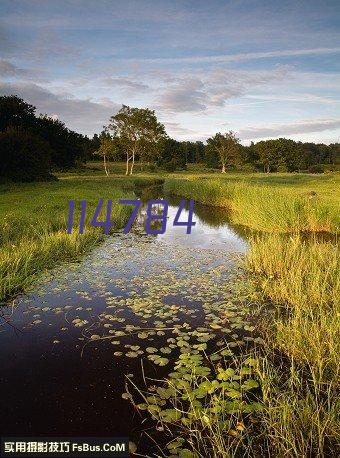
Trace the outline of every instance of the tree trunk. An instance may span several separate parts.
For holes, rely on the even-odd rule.
[[[222,168],[221,173],[226,173],[225,166],[224,162],[222,165]]]
[[[104,153],[103,160],[104,164],[104,168],[106,176],[109,176],[109,173],[107,167],[106,159],[106,155]]]
[[[129,161],[130,159],[128,154],[127,153],[126,168],[126,175],[130,174],[129,173]]]
[[[130,175],[132,175],[133,171],[134,164],[135,160],[135,153],[133,150],[132,157],[132,162],[130,170]]]

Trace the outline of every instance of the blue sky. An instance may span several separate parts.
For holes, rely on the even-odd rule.
[[[287,137],[303,141],[338,142],[340,135],[340,7],[338,1],[215,1],[172,1],[58,0],[0,0],[0,94],[16,93],[37,107],[38,111],[61,119],[72,129],[91,135],[101,129],[122,104],[153,108],[171,136],[178,139],[202,140],[218,131],[234,130],[245,144],[265,138]]]

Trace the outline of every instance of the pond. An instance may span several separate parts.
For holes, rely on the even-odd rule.
[[[242,229],[231,225],[225,211],[195,204],[194,219],[196,225],[190,234],[185,234],[185,228],[173,227],[171,223],[177,211],[179,200],[168,196],[169,202],[168,228],[165,234],[156,236],[145,235],[141,226],[142,216],[132,232],[126,235],[116,233],[106,237],[105,241],[79,262],[58,267],[45,276],[29,294],[18,297],[13,303],[1,309],[0,334],[0,388],[3,398],[0,427],[3,436],[128,436],[137,443],[138,451],[150,453],[148,443],[140,439],[142,430],[147,430],[152,425],[122,397],[129,379],[138,386],[143,383],[143,376],[159,379],[167,375],[182,346],[206,343],[215,360],[232,353],[231,348],[245,346],[254,339],[247,309],[242,303],[243,291],[241,282],[235,282],[234,278],[242,274],[237,267],[237,258],[247,250],[246,234]],[[145,188],[135,192],[143,201],[161,196],[161,188]],[[225,341],[230,343],[226,351]]]

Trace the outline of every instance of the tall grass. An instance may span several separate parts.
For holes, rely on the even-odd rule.
[[[16,294],[27,289],[41,272],[61,262],[75,259],[85,252],[91,249],[103,237],[101,231],[90,228],[90,221],[99,199],[112,199],[113,203],[111,219],[115,222],[115,228],[120,228],[126,220],[130,211],[127,207],[118,204],[118,199],[132,196],[131,191],[127,192],[117,184],[116,180],[97,178],[91,180],[75,178],[58,182],[15,185],[4,185],[0,187],[2,207],[0,213],[0,302]],[[80,199],[86,199],[88,206],[85,232],[82,236],[78,234],[79,217],[80,210],[75,211],[72,235],[67,233],[68,203],[69,199],[74,199],[79,204]],[[105,210],[101,214],[98,220],[103,220]],[[127,188],[132,189],[132,181]]]
[[[39,273],[46,269],[53,267],[57,263],[73,260],[88,250],[97,243],[102,238],[98,232],[89,229],[85,234],[81,235],[74,233],[69,235],[63,230],[49,233],[45,232],[33,238],[28,236],[21,238],[16,245],[7,244],[2,247],[0,257],[0,300],[4,300],[18,293],[27,289],[34,281]]]
[[[244,181],[229,181],[225,179],[193,179],[189,180],[177,179],[166,180],[164,186],[165,192],[193,199],[203,204],[230,208],[232,212],[232,218],[235,223],[247,226],[258,231],[279,232],[300,232],[304,231],[327,232],[336,232],[340,222],[339,211],[339,205],[335,202],[328,201],[314,192],[298,191],[292,186],[276,188],[259,184],[254,184]]]
[[[262,295],[285,308],[273,323],[268,323],[270,330],[267,336],[267,346],[265,362],[262,371],[262,386],[266,412],[264,419],[270,444],[277,456],[307,457],[312,456],[324,457],[329,456],[338,456],[340,440],[340,405],[339,401],[340,375],[339,357],[340,351],[340,266],[339,247],[332,244],[315,241],[307,243],[297,236],[288,238],[276,235],[253,239],[247,259],[247,268],[255,274],[255,278]]]
[[[308,231],[316,232],[323,231],[337,233],[339,226],[339,189],[331,182],[314,180],[312,189],[307,176],[302,178],[303,186],[299,181],[300,177],[295,177],[292,183],[279,181],[274,185],[263,185],[261,181],[217,179],[199,179],[192,177],[188,179],[174,179],[165,181],[166,192],[193,199],[204,204],[230,208],[233,221],[263,232],[261,236],[254,237],[246,261],[246,266],[255,281],[258,292],[258,299],[272,302],[277,308],[276,319],[265,319],[266,327],[262,332],[267,342],[260,372],[264,411],[261,416],[262,446],[264,456],[304,458],[315,457],[335,457],[340,455],[340,410],[339,391],[340,369],[339,365],[340,343],[340,255],[336,237],[332,242],[321,242],[316,239],[307,241],[298,233]],[[258,449],[249,448],[249,456],[258,456]],[[208,440],[215,442],[214,434],[210,433]],[[233,453],[227,449],[228,456]]]

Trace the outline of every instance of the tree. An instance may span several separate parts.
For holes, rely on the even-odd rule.
[[[9,96],[0,96],[0,131],[4,131],[9,128],[17,128],[15,127],[26,129],[32,128],[36,124],[36,120],[35,113],[36,109],[34,106],[27,103],[22,99],[14,94]]]
[[[185,148],[184,142],[180,142],[170,138],[166,138],[163,143],[160,156],[158,159],[158,165],[164,168],[169,171],[174,171],[177,169],[186,169],[186,160],[185,153],[182,148]]]
[[[48,143],[40,138],[20,128],[10,128],[5,131],[0,133],[0,176],[8,178],[14,181],[28,182],[31,181],[41,181],[51,179],[50,166],[51,149]]]
[[[113,132],[113,136],[117,139],[124,150],[126,155],[126,175],[132,174],[135,161],[138,157],[142,160],[150,159],[150,155],[155,156],[158,151],[162,141],[166,135],[164,125],[158,122],[155,112],[149,109],[132,108],[124,104],[117,114],[111,117],[108,125],[106,129]]]
[[[114,140],[109,133],[104,131],[99,137],[100,146],[99,147],[94,153],[94,154],[102,157],[103,159],[103,163],[104,169],[106,176],[109,176],[109,172],[107,166],[108,159],[111,157],[112,158],[116,156],[117,152],[117,148]]]
[[[230,131],[224,134],[218,133],[213,136],[207,140],[207,149],[208,153],[218,155],[218,161],[221,166],[221,173],[226,173],[226,166],[229,164],[234,164],[234,165],[238,162],[239,148],[240,144],[238,139],[233,131]]]
[[[67,128],[64,123],[59,120],[44,115],[37,118],[35,133],[41,137],[49,143],[52,149],[52,164],[58,168],[65,169],[76,166],[77,163],[82,162],[86,159],[86,137]]]

